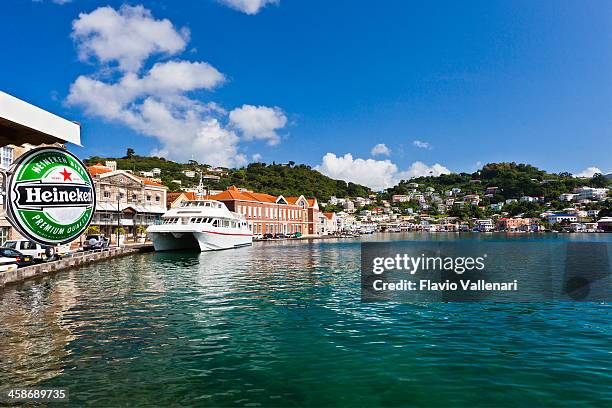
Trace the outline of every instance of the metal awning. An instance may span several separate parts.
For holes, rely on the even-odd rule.
[[[35,145],[46,143],[72,143],[80,146],[80,125],[58,116],[5,93],[0,90],[0,147],[11,144],[16,145],[27,143]]]

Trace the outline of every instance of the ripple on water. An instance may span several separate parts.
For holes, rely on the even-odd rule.
[[[281,406],[476,405],[485,406],[605,404],[612,401],[610,306],[606,304],[557,303],[493,304],[482,303],[378,304],[359,302],[359,246],[355,241],[263,243],[249,248],[213,253],[176,253],[150,254],[123,258],[4,289],[0,296],[0,383],[13,385],[68,386],[73,404],[116,405],[208,405]]]

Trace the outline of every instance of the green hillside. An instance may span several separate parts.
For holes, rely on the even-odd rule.
[[[560,194],[572,191],[576,187],[588,185],[594,187],[604,187],[611,183],[612,181],[601,175],[597,175],[592,178],[575,178],[569,173],[549,173],[527,164],[519,164],[513,163],[488,163],[480,170],[473,173],[463,173],[443,175],[435,177],[421,177],[401,182],[396,186],[387,191],[388,195],[397,194],[405,194],[411,190],[409,183],[419,183],[420,187],[432,187],[439,191],[449,190],[454,187],[458,187],[465,193],[483,194],[488,187],[498,187],[498,191],[490,202],[498,202],[506,199],[524,196],[533,196],[544,197],[547,201],[557,199]]]
[[[332,179],[305,165],[296,165],[292,162],[285,165],[278,164],[252,163],[245,167],[236,169],[227,169],[219,182],[210,181],[205,184],[211,189],[222,190],[231,185],[247,188],[259,192],[275,195],[316,197],[320,200],[328,200],[330,196],[346,197],[351,196],[366,196],[372,192],[369,188],[356,184]],[[179,163],[158,157],[147,157],[137,155],[130,149],[125,157],[119,158],[91,157],[85,160],[87,165],[92,165],[110,160],[117,161],[117,169],[130,170],[137,174],[141,171],[149,171],[154,168],[160,168],[162,183],[172,191],[179,191],[181,187],[191,187],[197,185],[200,177],[190,178],[185,176],[181,171],[188,170],[203,171],[205,175],[209,166],[200,164],[194,161],[187,163]],[[181,184],[175,184],[172,180],[180,180]]]

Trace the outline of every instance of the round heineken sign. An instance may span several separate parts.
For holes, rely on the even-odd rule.
[[[60,148],[46,147],[32,150],[19,157],[10,170],[10,174],[7,182],[6,203],[7,216],[15,228],[23,235],[42,244],[53,245],[70,242],[77,238],[86,230],[94,214],[96,197],[93,181],[85,166],[76,156]]]

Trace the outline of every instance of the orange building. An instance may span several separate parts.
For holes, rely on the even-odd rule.
[[[516,231],[528,231],[532,221],[530,218],[500,218],[497,222],[497,226],[498,230],[511,232]]]
[[[319,212],[317,199],[307,199],[302,196],[294,197],[273,196],[268,194],[258,193],[231,186],[227,190],[215,195],[208,196],[207,198],[223,202],[230,210],[244,215],[254,235],[273,234],[281,233],[288,234],[299,233],[303,235],[316,235],[316,218]]]

